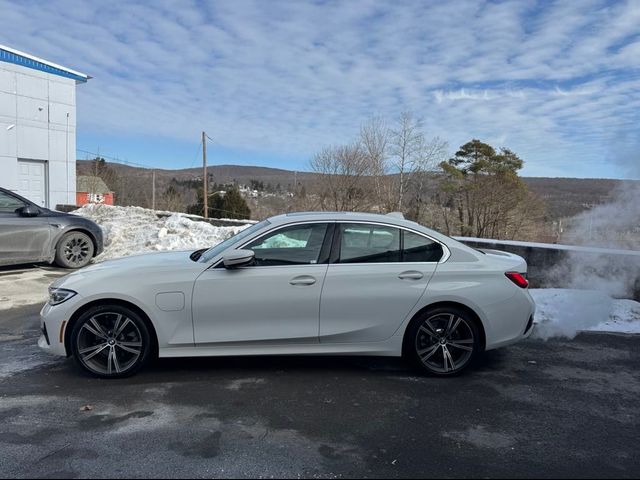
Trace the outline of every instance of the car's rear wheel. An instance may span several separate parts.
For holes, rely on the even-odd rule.
[[[93,243],[90,237],[82,232],[75,231],[67,233],[63,236],[59,243],[56,251],[55,260],[56,264],[64,268],[76,269],[86,266],[92,259],[95,251]]]
[[[452,376],[460,373],[470,366],[481,350],[481,338],[476,321],[467,311],[453,307],[443,307],[429,310],[423,313],[411,323],[406,338],[405,351],[419,368],[430,374],[438,376]]]
[[[150,356],[152,349],[151,335],[144,321],[136,312],[119,305],[102,305],[90,309],[83,314],[74,325],[71,335],[71,349],[75,362],[81,369],[90,374],[102,378],[121,378],[130,376],[140,370]]]

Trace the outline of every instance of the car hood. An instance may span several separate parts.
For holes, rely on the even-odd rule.
[[[185,271],[192,271],[196,274],[202,272],[208,266],[193,261],[189,258],[192,251],[180,251],[162,252],[137,255],[110,260],[90,265],[57,280],[51,286],[77,290],[74,286],[81,286],[89,282],[112,280],[119,278],[127,279],[128,282],[133,278],[143,278],[151,274],[158,275],[165,273],[170,276],[174,276]]]

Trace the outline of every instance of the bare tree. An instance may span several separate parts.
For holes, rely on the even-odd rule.
[[[388,162],[390,137],[391,133],[382,117],[372,117],[369,121],[361,126],[359,137],[359,143],[369,165],[369,172],[372,177],[375,197],[375,208],[380,211],[386,209],[391,192],[391,183],[387,175],[389,167]]]
[[[425,146],[425,139],[422,129],[422,123],[419,119],[415,119],[412,113],[408,112],[403,112],[400,116],[395,129],[391,130],[390,154],[391,152],[391,165],[393,169],[398,175],[397,195],[389,205],[395,210],[402,210],[404,198],[411,175],[415,167],[420,164],[420,160]]]
[[[406,202],[405,210],[410,218],[417,221],[421,219],[425,210],[430,203],[428,192],[428,182],[434,183],[435,177],[440,163],[447,158],[448,152],[448,143],[438,137],[435,137],[430,140],[423,143],[422,147],[412,163],[407,183],[407,192],[409,195]]]
[[[371,177],[371,167],[362,148],[357,142],[350,145],[327,147],[313,157],[310,163],[311,169],[318,174],[318,192],[320,208],[338,211],[352,211],[364,209],[370,206],[371,200],[370,192],[367,184]]]
[[[181,194],[173,185],[169,185],[163,193],[161,197],[161,201],[165,209],[172,212],[184,212],[186,207]]]

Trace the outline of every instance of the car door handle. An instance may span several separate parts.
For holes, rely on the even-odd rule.
[[[315,284],[316,283],[316,279],[314,277],[306,275],[302,275],[302,276],[295,277],[291,279],[289,283],[292,285],[297,286],[310,286]]]
[[[403,280],[418,280],[423,278],[424,277],[423,273],[422,273],[418,271],[406,271],[399,274],[398,277],[399,278]]]

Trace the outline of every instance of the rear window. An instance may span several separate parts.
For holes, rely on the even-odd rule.
[[[402,259],[403,262],[437,262],[443,257],[443,249],[441,244],[423,236],[409,231],[404,231],[404,245]]]

